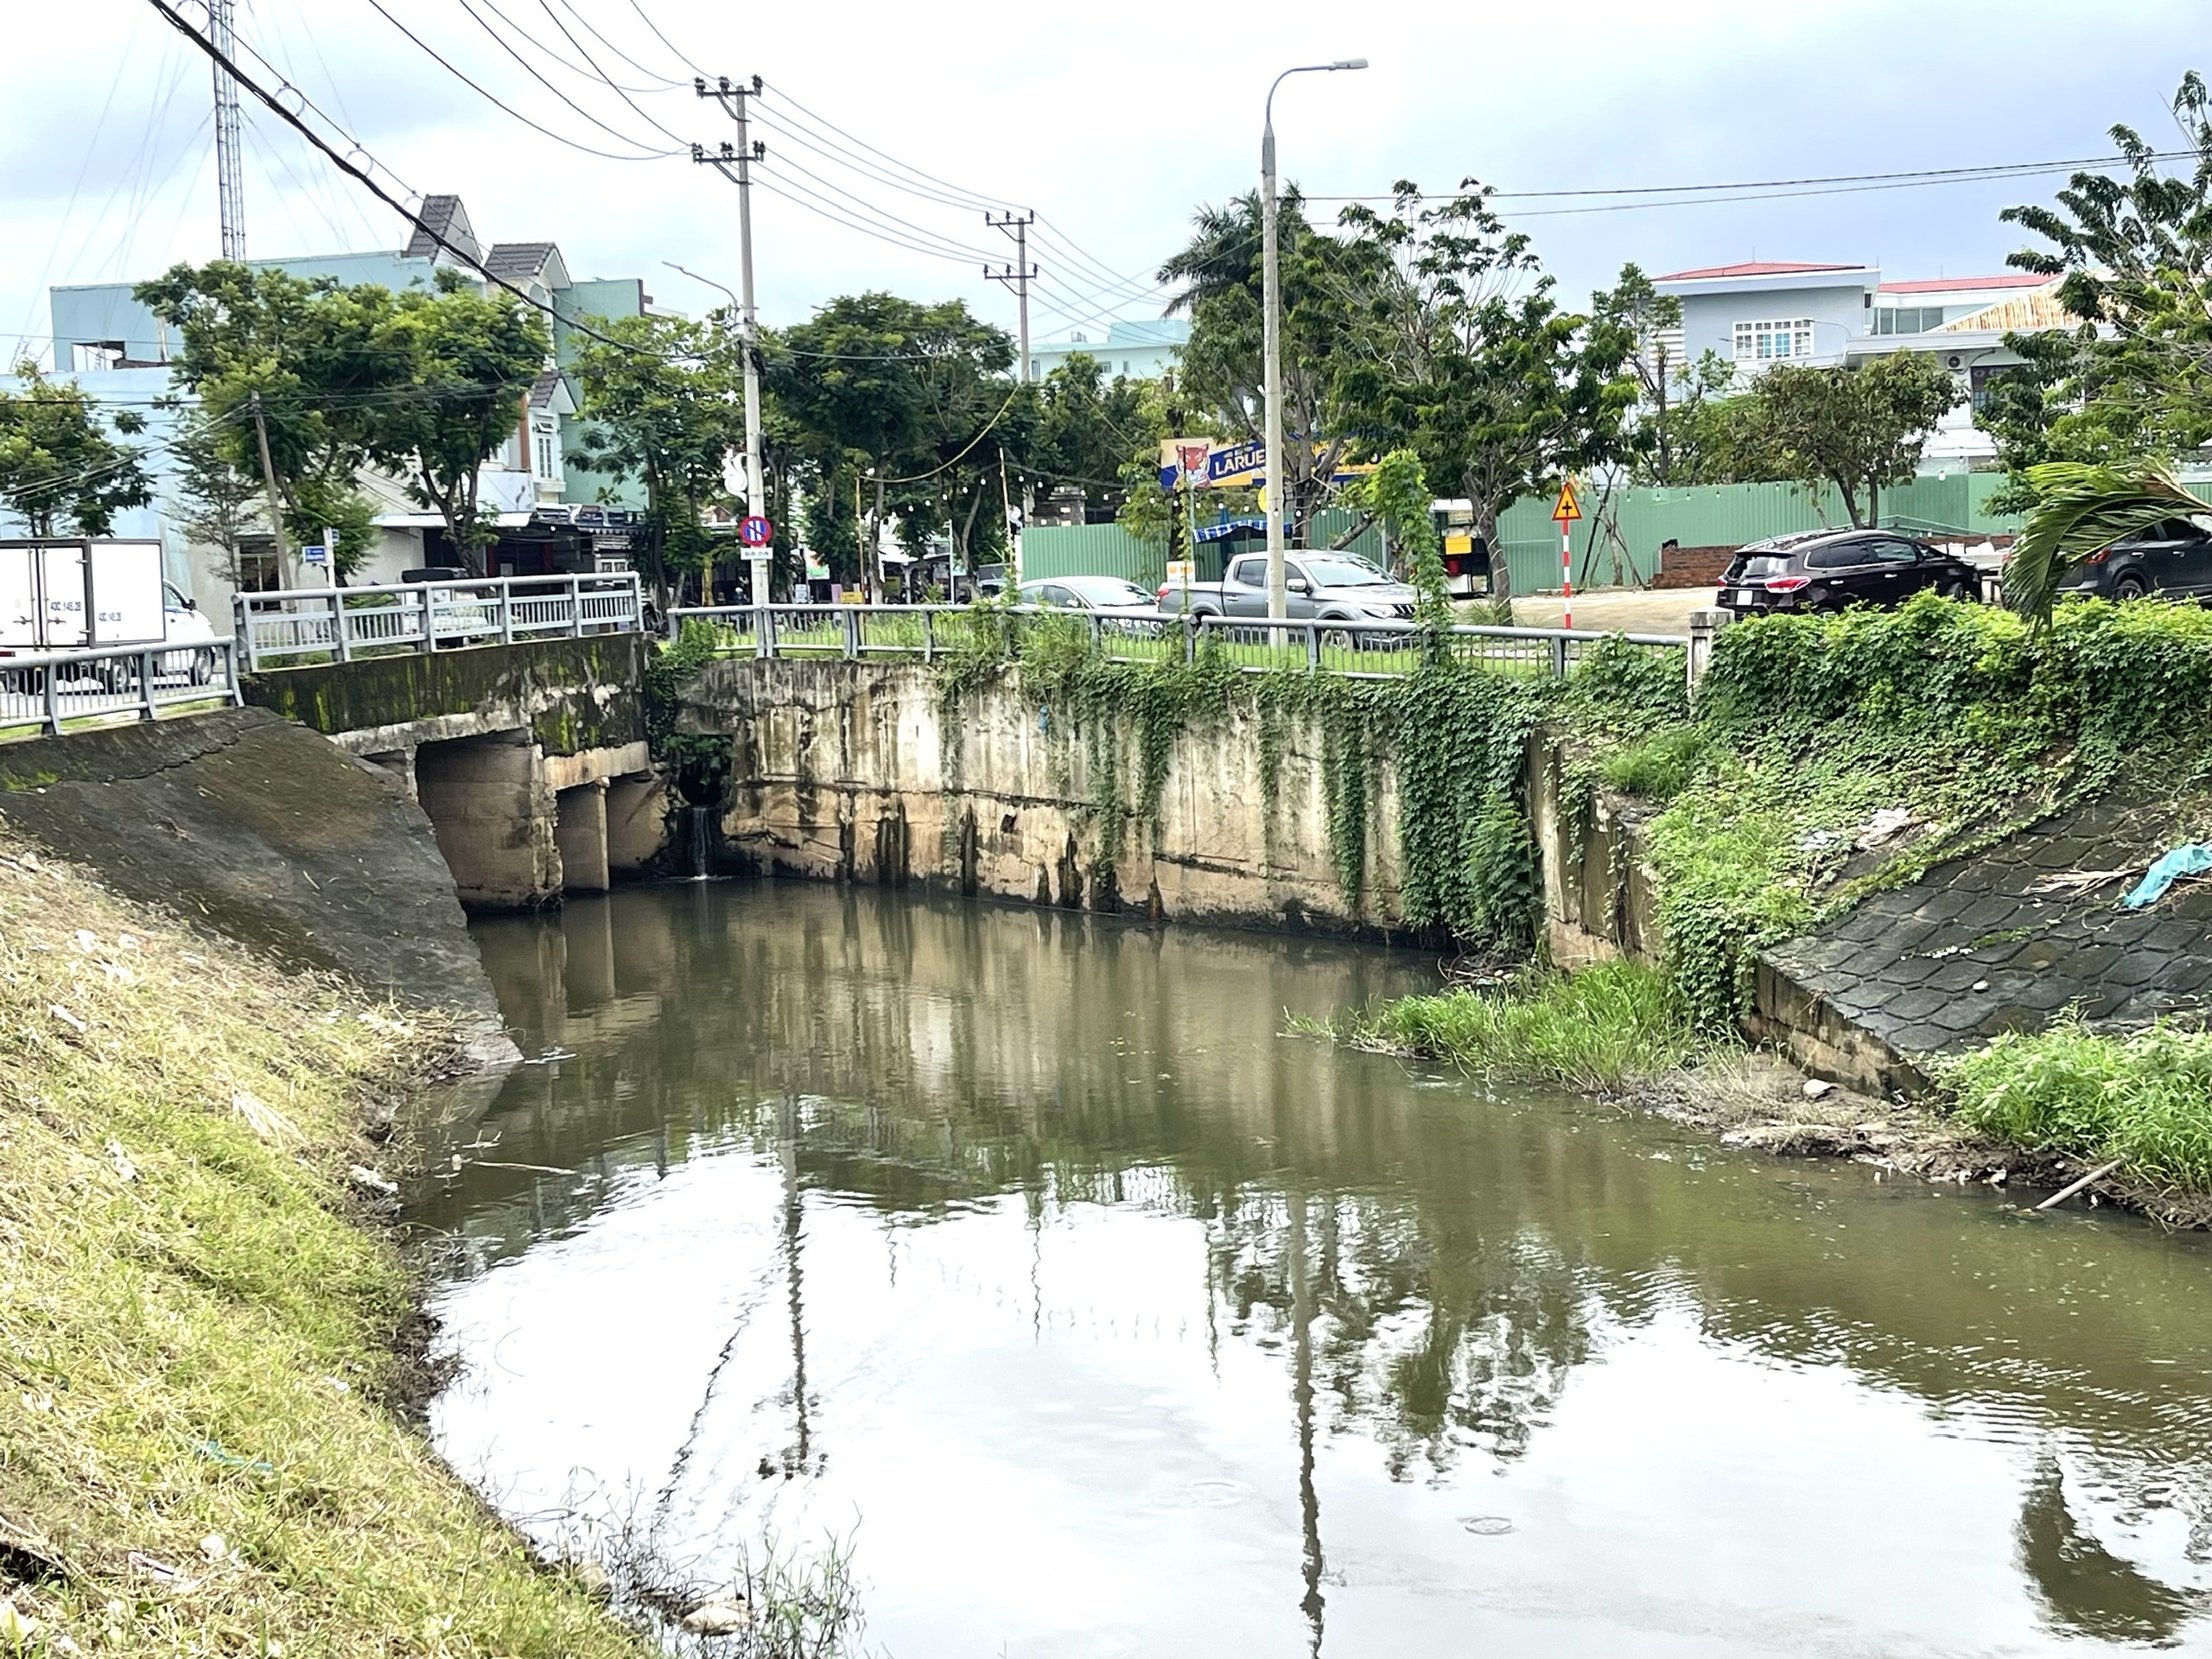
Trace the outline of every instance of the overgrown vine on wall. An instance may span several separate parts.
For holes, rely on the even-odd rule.
[[[704,805],[720,800],[730,766],[728,739],[677,730],[685,686],[702,665],[732,649],[737,637],[728,628],[703,618],[685,618],[677,638],[651,653],[645,671],[644,702],[648,747],[652,758],[672,777],[683,800]]]

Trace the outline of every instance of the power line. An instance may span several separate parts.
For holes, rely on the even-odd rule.
[[[618,155],[572,139],[529,118],[503,101],[473,79],[415,34],[396,17],[378,0],[368,0],[369,5],[426,54],[484,99],[533,130],[568,147],[600,158],[620,162],[636,162],[662,159],[676,152],[654,151],[626,135],[616,132],[615,136],[636,146],[645,153],[633,156]],[[164,5],[162,9],[176,20],[180,27],[188,27]],[[586,116],[604,129],[605,124]],[[154,0],[154,3],[161,4],[161,0]]]
[[[559,0],[559,3],[583,27],[619,58],[642,74],[658,82],[663,89],[679,90],[688,84],[683,80],[665,77],[631,56],[606,35],[594,26],[571,0]]]

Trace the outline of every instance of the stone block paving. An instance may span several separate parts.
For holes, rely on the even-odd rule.
[[[1937,866],[1916,883],[1875,896],[1821,932],[1788,940],[1767,954],[1771,969],[1903,1054],[1965,1048],[2005,1031],[2038,1029],[2069,1004],[2095,1021],[2130,1025],[2212,1007],[2212,880],[2184,880],[2143,912],[2124,911],[2119,902],[2150,862],[2190,833],[2169,804],[2153,808],[2099,801],[2063,814],[1974,856]],[[2072,879],[2096,872],[2126,872],[2084,889]]]

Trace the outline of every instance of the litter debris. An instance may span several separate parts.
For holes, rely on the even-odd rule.
[[[350,1166],[348,1172],[349,1177],[356,1185],[386,1196],[396,1195],[399,1190],[397,1185],[385,1178],[378,1171],[357,1164]]]
[[[1808,1101],[1821,1100],[1835,1092],[1837,1085],[1833,1082],[1826,1079],[1812,1078],[1807,1080],[1802,1086],[1802,1096]]]
[[[219,1441],[210,1440],[202,1442],[196,1449],[198,1455],[203,1459],[231,1467],[243,1468],[255,1473],[275,1474],[274,1464],[264,1459],[251,1459],[227,1451]]]
[[[1857,835],[1856,842],[1860,849],[1871,849],[1883,844],[1915,823],[1910,810],[1902,807],[1878,809]]]
[[[180,1568],[141,1552],[132,1551],[128,1555],[128,1563],[133,1570],[145,1573],[161,1584],[175,1588],[181,1593],[188,1593],[199,1587],[199,1581],[186,1575]]]
[[[2166,853],[2150,867],[2140,883],[2121,900],[2128,909],[2141,909],[2158,900],[2180,878],[2212,870],[2212,846],[2201,842],[2185,843]]]
[[[2037,894],[2062,893],[2077,897],[2103,885],[2127,879],[2134,874],[2132,868],[2115,869],[2062,872],[2041,878],[2031,887],[2030,892]]]
[[[82,1018],[58,1004],[49,1006],[49,1013],[51,1016],[73,1028],[80,1034],[88,1032],[88,1026]]]
[[[681,1627],[686,1633],[707,1636],[722,1636],[734,1634],[750,1625],[751,1616],[748,1604],[741,1599],[719,1599],[706,1602],[695,1608],[682,1619]]]
[[[0,1637],[8,1640],[19,1651],[27,1649],[41,1627],[38,1622],[18,1610],[11,1600],[0,1600]]]
[[[79,929],[74,933],[73,938],[76,947],[79,952],[89,954],[99,946],[98,936],[89,930]]]
[[[127,1183],[137,1181],[139,1173],[135,1164],[121,1144],[114,1139],[109,1139],[105,1143],[105,1150],[119,1178]]]

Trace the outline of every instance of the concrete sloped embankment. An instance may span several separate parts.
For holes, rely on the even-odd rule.
[[[463,1023],[474,1057],[490,1065],[515,1058],[429,817],[378,772],[317,734],[265,710],[248,708],[150,724],[80,732],[0,747],[0,818],[54,854],[91,868],[114,891],[202,920],[214,930],[304,966],[334,969],[400,1003],[445,1009]]]
[[[1936,866],[1917,880],[1875,895],[1821,931],[1783,942],[1764,955],[1758,971],[1755,1034],[1777,1041],[1806,1067],[1859,1088],[1914,1092],[1924,1087],[1930,1058],[1966,1049],[2005,1032],[2038,1030],[2069,1006],[2093,1021],[2134,1027],[2163,1015],[2201,1011],[2212,988],[2212,887],[2193,883],[2135,912],[2116,905],[2127,883],[2177,839],[2189,839],[2177,804],[2104,799],[2075,808],[1971,856]]]

